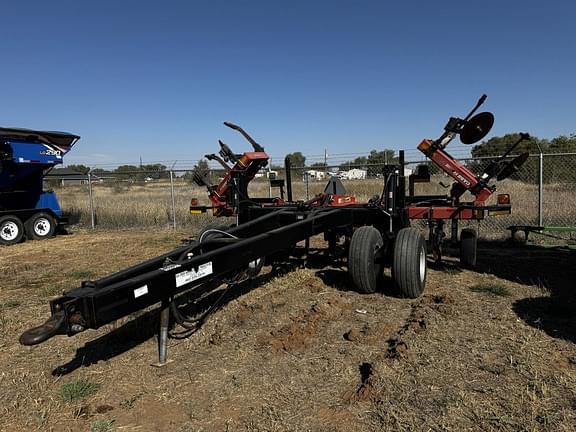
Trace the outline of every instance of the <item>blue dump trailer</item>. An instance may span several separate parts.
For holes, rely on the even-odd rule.
[[[43,190],[43,176],[55,166],[62,164],[64,156],[81,137],[63,132],[39,131],[16,128],[0,128],[0,244],[9,245],[28,239],[44,239],[53,236],[67,221],[63,214],[54,192]]]

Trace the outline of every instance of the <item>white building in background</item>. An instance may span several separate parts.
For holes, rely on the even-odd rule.
[[[304,172],[304,181],[307,177],[310,180],[323,180],[327,177],[325,171],[312,170],[308,170]]]
[[[347,171],[342,172],[342,178],[350,180],[366,179],[367,173],[367,171],[362,169],[354,168]]]
[[[276,179],[278,175],[278,172],[274,170],[260,170],[255,174],[255,178],[261,178],[265,177],[269,179]]]

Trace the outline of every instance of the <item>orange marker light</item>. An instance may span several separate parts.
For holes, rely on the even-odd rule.
[[[506,205],[510,204],[510,195],[508,194],[498,194],[497,199],[498,204],[501,205]]]
[[[432,142],[432,141],[425,139],[418,145],[418,149],[423,152],[427,152],[431,146]]]

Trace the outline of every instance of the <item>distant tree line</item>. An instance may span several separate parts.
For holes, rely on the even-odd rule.
[[[329,168],[336,168],[341,171],[347,171],[354,168],[367,170],[370,177],[379,173],[379,169],[373,169],[374,166],[378,167],[387,164],[393,164],[399,162],[395,154],[394,150],[385,149],[381,151],[375,150],[371,150],[368,156],[360,156],[345,162],[339,163],[337,167],[330,167],[324,162],[315,162],[307,166],[306,163],[306,157],[300,152],[289,153],[287,156],[290,160],[292,167],[294,167],[296,173],[300,173],[304,167],[316,170],[326,170]],[[271,168],[278,171],[284,169],[280,166],[274,166]]]
[[[562,135],[550,140],[546,139],[541,139],[532,135],[531,140],[523,141],[513,152],[517,154],[527,151],[533,154],[538,154],[541,148],[544,153],[567,153],[576,152],[576,133],[569,136]],[[520,136],[518,133],[514,133],[492,138],[473,147],[471,153],[473,157],[494,156],[498,156],[503,153],[506,149],[518,140]]]
[[[395,154],[395,150],[385,149],[380,151],[375,150],[371,150],[368,156],[364,156],[356,157],[355,159],[343,162],[339,165],[339,169],[344,171],[349,170],[354,168],[370,170],[369,168],[376,165],[394,164],[398,163],[398,158]]]
[[[143,181],[149,178],[156,180],[169,178],[169,172],[165,165],[157,163],[141,165],[122,165],[112,170],[97,168],[92,170],[87,166],[79,164],[67,166],[72,170],[84,174],[91,173],[98,176],[113,176],[117,178],[135,181]],[[568,136],[561,135],[552,139],[541,139],[534,136],[518,145],[512,154],[516,155],[527,151],[531,154],[538,155],[541,149],[543,153],[576,153],[576,133]],[[338,164],[338,170],[345,171],[355,168],[368,170],[369,176],[375,176],[380,170],[372,168],[388,164],[395,164],[399,162],[394,150],[386,149],[380,151],[372,149],[367,156],[361,156]],[[471,151],[472,158],[496,158],[504,153],[520,136],[517,132],[501,136],[493,137],[474,146]],[[572,156],[570,161],[564,161],[560,157],[547,160],[544,172],[546,182],[557,181],[576,181],[576,157]],[[528,182],[537,182],[538,158],[534,157],[529,159],[518,173],[514,174],[511,178]],[[202,159],[188,172],[183,176],[186,180],[191,182],[195,173],[209,179],[211,171],[207,161]],[[306,165],[306,156],[299,152],[294,152],[287,155],[292,165],[296,169],[295,173],[302,171]],[[472,161],[465,164],[475,172],[480,173],[490,161]],[[312,169],[323,170],[328,169],[325,162],[315,162],[308,167]],[[436,174],[441,171],[432,162],[423,162],[429,165],[431,174]],[[284,166],[272,166],[272,170],[278,171],[280,175],[284,175]]]
[[[79,164],[68,165],[68,168],[72,170],[85,175],[89,172],[94,175],[102,177],[109,176],[125,180],[138,181],[144,181],[147,179],[157,180],[162,179],[169,178],[169,172],[165,165],[157,163],[158,164],[144,164],[139,166],[133,165],[122,165],[112,170],[108,170],[100,168],[96,168],[92,170],[87,166]]]
[[[512,155],[518,155],[524,152],[528,152],[533,155],[538,155],[541,151],[546,154],[576,153],[576,133],[568,136],[561,135],[550,140],[533,136],[528,140],[522,142],[512,151]],[[576,156],[552,156],[544,158],[543,177],[544,182],[576,182]],[[473,147],[471,153],[473,158],[487,157],[496,158],[501,155],[520,138],[520,134],[514,133],[492,138]],[[530,157],[517,173],[513,174],[510,178],[530,183],[538,183],[539,157]],[[490,160],[484,161],[471,161],[467,164],[476,172],[482,171],[489,164]]]

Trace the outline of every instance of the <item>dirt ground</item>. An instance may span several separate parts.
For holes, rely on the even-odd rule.
[[[307,267],[281,273],[267,269],[253,282],[230,288],[221,306],[198,331],[187,338],[169,340],[169,364],[159,369],[150,365],[157,360],[156,312],[139,313],[95,331],[90,330],[71,338],[61,336],[32,348],[18,345],[21,332],[44,321],[49,315],[48,300],[86,279],[94,279],[179,245],[184,233],[127,231],[98,233],[82,232],[41,242],[29,242],[0,249],[0,431],[381,431],[571,431],[576,429],[576,322],[573,293],[576,276],[576,252],[570,248],[510,247],[501,243],[481,244],[477,270],[461,270],[452,258],[440,266],[430,263],[425,294],[416,300],[400,299],[389,292],[366,295],[355,293],[345,271],[324,261],[321,255],[310,256]],[[83,378],[97,385],[95,393],[68,403],[60,397],[61,387]]]

